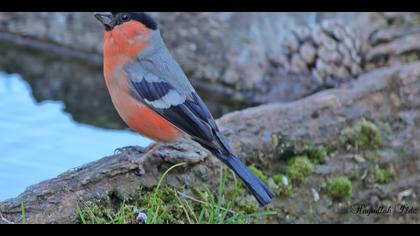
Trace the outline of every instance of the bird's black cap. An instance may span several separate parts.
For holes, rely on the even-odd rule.
[[[141,23],[151,30],[155,30],[158,28],[157,25],[156,21],[147,14],[143,12],[97,12],[93,15],[103,24],[104,24],[106,30],[108,31],[112,30],[115,26],[122,24],[128,21],[133,20],[137,21]]]

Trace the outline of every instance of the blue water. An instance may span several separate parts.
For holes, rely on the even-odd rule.
[[[8,75],[0,72],[0,200],[15,197],[25,190],[28,186],[53,177],[67,170],[112,154],[116,148],[131,145],[137,145],[144,146],[149,145],[152,141],[130,131],[118,130],[108,130],[87,125],[77,123],[72,119],[71,115],[64,112],[64,103],[55,101],[45,101],[38,104],[32,96],[31,89],[27,82],[18,75]]]

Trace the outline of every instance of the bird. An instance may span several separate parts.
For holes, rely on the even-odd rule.
[[[212,115],[191,84],[183,70],[170,53],[163,40],[157,22],[148,14],[144,12],[94,12],[95,18],[101,22],[104,27],[103,64],[103,70],[106,86],[111,97],[112,103],[120,116],[130,129],[159,143],[173,142],[183,138],[188,138],[198,143],[231,169],[242,180],[261,206],[265,206],[271,202],[274,196],[272,190],[239,159],[219,129]]]

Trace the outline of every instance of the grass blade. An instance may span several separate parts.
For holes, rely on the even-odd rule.
[[[156,222],[158,215],[159,206],[156,206],[156,199],[157,199],[160,188],[161,185],[163,181],[169,173],[172,170],[180,166],[186,165],[188,163],[182,162],[184,163],[179,163],[168,168],[161,177],[159,181],[155,190],[153,199],[147,215],[148,215],[146,224],[152,224],[156,223]],[[153,217],[151,217],[152,215],[153,213]]]

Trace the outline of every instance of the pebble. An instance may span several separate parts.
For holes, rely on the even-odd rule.
[[[319,194],[317,190],[313,188],[311,188],[311,190],[314,202],[318,202],[320,198]]]
[[[137,217],[136,219],[138,222],[145,223],[147,220],[147,215],[145,213],[141,212],[140,212]]]
[[[401,192],[399,192],[397,197],[399,202],[400,202],[405,198],[411,196],[413,194],[413,190],[412,189],[409,189],[405,190]]]

